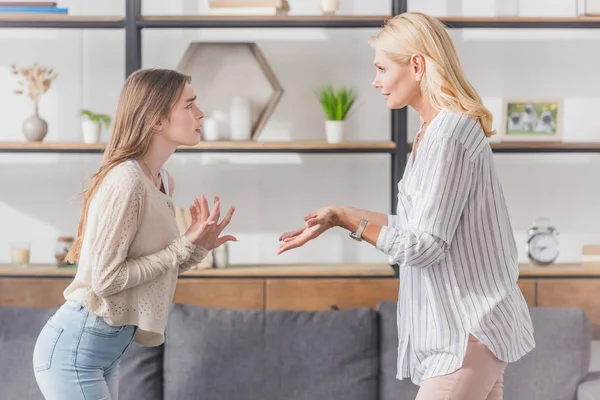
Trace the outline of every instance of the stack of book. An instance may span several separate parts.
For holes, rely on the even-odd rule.
[[[39,2],[17,1],[0,1],[0,13],[5,14],[68,14],[68,8],[58,8],[56,2]]]
[[[233,15],[238,16],[242,15],[246,16],[277,15],[287,15],[290,8],[287,0],[210,0],[209,7],[205,14],[210,15]]]

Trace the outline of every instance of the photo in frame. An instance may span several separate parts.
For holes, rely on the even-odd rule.
[[[562,140],[562,101],[559,99],[506,99],[503,105],[502,124],[499,130],[501,141],[543,141],[554,142]]]

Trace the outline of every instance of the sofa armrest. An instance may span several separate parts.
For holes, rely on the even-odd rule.
[[[583,382],[579,385],[577,393],[577,400],[600,400],[600,372],[591,372],[584,378]]]

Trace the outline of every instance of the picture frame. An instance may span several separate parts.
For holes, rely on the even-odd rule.
[[[518,98],[514,99],[504,99],[500,129],[498,131],[500,140],[505,142],[524,141],[528,141],[555,142],[562,141],[563,134],[562,130],[563,120],[563,105],[561,99],[553,98]]]

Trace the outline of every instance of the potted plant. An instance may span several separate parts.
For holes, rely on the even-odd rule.
[[[322,12],[326,15],[331,15],[336,14],[339,10],[339,0],[321,0],[321,6]]]
[[[335,90],[330,84],[320,89],[318,94],[321,105],[326,115],[327,119],[325,123],[326,136],[328,143],[338,143],[343,140],[344,132],[344,122],[349,111],[355,102],[356,96],[355,91],[351,88],[345,87]]]
[[[80,115],[86,117],[82,122],[82,127],[83,139],[84,143],[98,143],[100,139],[102,125],[109,129],[111,121],[110,116],[105,114],[98,114],[91,111],[87,109],[80,110]]]
[[[33,102],[34,108],[34,114],[23,122],[23,134],[28,141],[42,141],[45,137],[48,131],[48,125],[46,121],[39,116],[39,111],[38,107],[41,96],[47,92],[51,86],[51,83],[58,77],[52,68],[42,67],[35,63],[32,67],[26,67],[18,69],[15,65],[11,65],[11,71],[13,75],[20,75],[23,79],[18,81],[19,88],[13,91],[16,94],[21,95],[27,93],[28,98]]]

